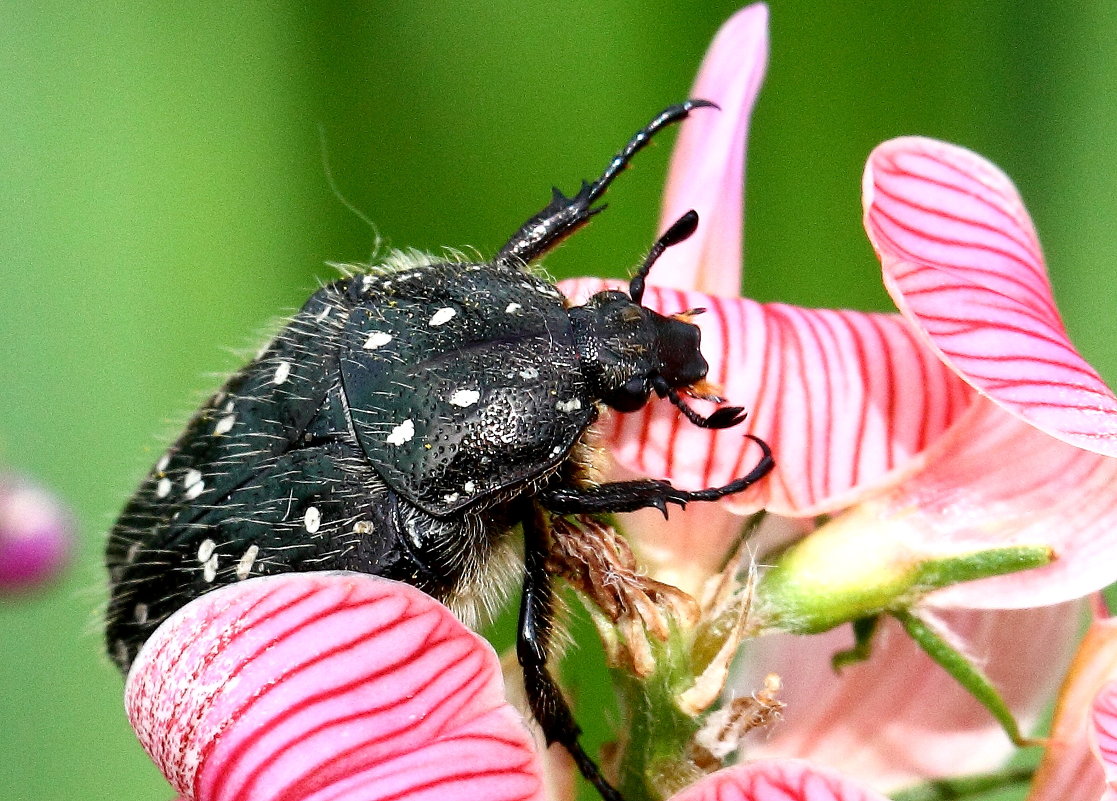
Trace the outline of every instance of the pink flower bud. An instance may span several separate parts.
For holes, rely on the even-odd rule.
[[[15,475],[0,475],[0,593],[24,590],[41,584],[55,577],[65,565],[72,548],[73,526],[71,517],[56,497],[41,487]]]

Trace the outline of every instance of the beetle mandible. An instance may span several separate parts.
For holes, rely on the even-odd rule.
[[[125,672],[154,628],[185,603],[223,584],[278,572],[335,569],[359,571],[411,583],[450,606],[470,623],[499,596],[492,574],[507,562],[515,529],[523,531],[524,565],[517,647],[531,709],[550,743],[565,745],[580,769],[608,801],[621,799],[579,744],[579,728],[546,665],[553,617],[551,576],[546,567],[551,519],[711,501],[745,490],[773,469],[771,450],[756,437],[764,456],[748,474],[722,487],[686,492],[658,479],[595,483],[587,479],[587,432],[605,406],[624,413],[641,409],[654,395],[667,400],[699,427],[726,428],[744,419],[741,407],[723,407],[704,417],[684,403],[683,393],[718,401],[703,384],[708,366],[700,351],[699,329],[684,318],[663,316],[641,305],[645,278],[663,250],[691,236],[699,221],[690,211],[658,238],[626,291],[603,291],[577,307],[528,266],[601,211],[594,204],[629,161],[657,132],[711,102],[693,99],[667,108],[636,133],[597,179],[569,198],[555,189],[551,203],[525,222],[488,264],[396,253],[381,264],[325,286],[313,294],[268,346],[209,400],[144,480],[111,531],[106,558],[112,588],[105,632],[110,656]]]

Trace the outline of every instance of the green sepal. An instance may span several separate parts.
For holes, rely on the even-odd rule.
[[[867,660],[871,654],[872,643],[875,635],[878,630],[881,619],[879,615],[862,618],[852,621],[855,642],[854,646],[848,649],[836,652],[831,659],[831,665],[835,672],[839,672],[845,667]]]
[[[950,585],[1042,566],[1049,563],[1054,555],[1047,545],[1023,545],[994,548],[938,559],[913,553],[867,532],[833,523],[823,527],[782,555],[760,580],[756,602],[765,628],[800,634],[820,633],[852,621],[912,607],[927,593]]]

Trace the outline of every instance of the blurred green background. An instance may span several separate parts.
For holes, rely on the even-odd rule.
[[[81,552],[64,582],[38,595],[0,601],[0,799],[164,799],[171,793],[135,743],[121,711],[121,680],[102,657],[96,614],[103,597],[100,555],[104,533],[127,495],[198,401],[239,360],[227,349],[251,347],[276,314],[295,307],[334,271],[324,262],[365,260],[374,235],[330,190],[319,134],[339,189],[395,247],[474,246],[487,255],[548,198],[552,183],[573,191],[654,111],[685,96],[706,44],[737,2],[487,2],[481,3],[2,3],[0,14],[0,464],[32,473],[65,495],[80,519]],[[965,144],[998,162],[1019,184],[1045,244],[1058,299],[1076,344],[1113,384],[1117,379],[1115,255],[1117,251],[1117,6],[1110,2],[826,3],[773,0],[770,74],[756,113],[749,159],[746,288],[753,297],[815,305],[890,308],[860,224],[859,184],[864,157],[883,138],[919,132]],[[653,237],[669,142],[644,155],[610,195],[610,210],[546,263],[555,274],[624,275]],[[579,664],[578,695],[593,697],[593,658]]]

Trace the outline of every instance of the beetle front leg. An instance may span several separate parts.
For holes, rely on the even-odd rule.
[[[762,458],[748,474],[724,486],[693,491],[687,491],[676,488],[668,481],[651,479],[603,483],[595,486],[559,485],[545,489],[539,493],[538,499],[545,508],[557,514],[596,514],[629,512],[651,507],[658,508],[666,517],[669,503],[684,507],[691,501],[713,501],[743,491],[769,474],[775,465],[770,448],[763,440],[751,435],[745,435],[760,446],[763,452]]]
[[[593,205],[636,153],[645,147],[660,130],[687,117],[692,109],[703,107],[717,107],[707,100],[692,99],[667,108],[634,135],[622,150],[615,155],[600,177],[592,182],[584,182],[579,192],[572,197],[567,197],[556,188],[551,201],[545,208],[524,223],[521,227],[500,250],[495,259],[496,264],[520,267],[538,258],[589,221],[592,215],[605,207]]]
[[[565,699],[547,667],[548,651],[553,620],[553,593],[547,559],[549,553],[548,526],[542,510],[533,505],[523,521],[525,557],[525,571],[518,630],[517,655],[522,668],[527,699],[533,715],[539,723],[548,744],[559,743],[569,752],[583,776],[592,783],[605,801],[625,801],[619,792],[605,779],[597,765],[582,748],[578,740],[581,732]]]

